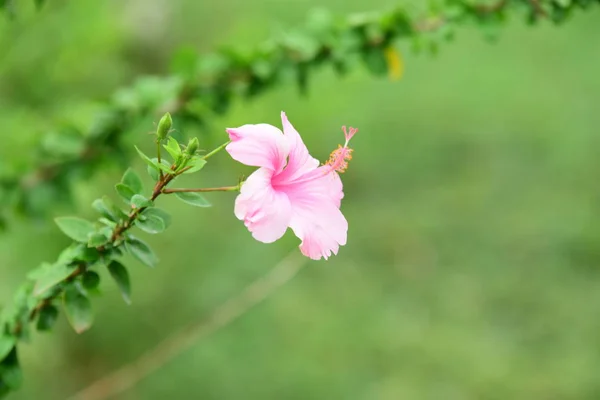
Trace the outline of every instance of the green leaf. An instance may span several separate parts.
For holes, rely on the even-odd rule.
[[[183,173],[187,174],[196,172],[200,170],[204,167],[207,162],[207,161],[198,156],[193,156],[188,162],[186,167],[190,168],[188,169]]]
[[[149,246],[143,241],[137,238],[129,237],[125,243],[126,249],[137,259],[144,264],[150,267],[154,267],[158,264],[158,259]]]
[[[65,280],[75,272],[75,268],[63,263],[56,263],[58,264],[48,265],[37,273],[37,279],[33,291],[33,296],[38,296]]]
[[[46,1],[47,0],[34,0],[35,5],[38,10],[42,8],[44,5]]]
[[[84,288],[86,289],[93,290],[97,288],[100,282],[100,278],[99,274],[93,271],[86,271],[82,278],[81,282],[82,282]]]
[[[141,195],[137,194],[131,198],[131,204],[137,208],[143,208],[148,207],[153,205],[152,201]]]
[[[102,218],[104,217],[100,218],[97,221],[106,226],[104,228],[108,229],[112,229],[111,230],[117,226],[117,223],[106,218]]]
[[[131,304],[131,287],[129,275],[126,268],[122,264],[117,261],[113,261],[108,265],[108,269],[112,277],[115,281],[120,290],[121,293],[124,300],[127,304]]]
[[[123,175],[121,183],[127,186],[136,194],[143,193],[144,189],[142,181],[139,176],[133,169],[129,168]]]
[[[161,219],[163,222],[165,229],[169,227],[171,223],[171,217],[169,213],[159,208],[153,207],[145,210],[144,211],[141,215],[144,217],[155,217]]]
[[[93,322],[93,313],[90,300],[77,289],[74,285],[70,285],[66,289],[63,296],[63,304],[67,318],[74,330],[79,334],[83,333],[90,328]]]
[[[175,194],[177,198],[188,204],[199,207],[210,207],[211,205],[201,194],[192,192],[177,192]]]
[[[157,168],[152,167],[148,166],[147,171],[150,176],[154,181],[158,181],[160,176],[159,173],[159,169]],[[170,170],[171,166],[166,160],[162,159],[161,162],[162,165]],[[152,161],[157,165],[158,165],[158,159],[153,157]]]
[[[99,232],[95,232],[90,235],[88,242],[88,247],[98,247],[102,246],[106,244],[110,241],[110,237],[108,237],[104,234]]]
[[[15,345],[16,343],[16,338],[13,336],[3,333],[4,334],[0,334],[0,360],[3,360],[11,351]]]
[[[134,146],[136,150],[142,159],[151,167],[157,170],[158,172],[158,164],[159,163],[155,162],[146,155],[136,146]]]
[[[149,216],[144,216],[135,221],[135,225],[144,231],[151,234],[155,234],[163,232],[166,228],[164,221],[160,218],[152,215],[147,215]]]
[[[39,315],[36,326],[38,331],[44,332],[46,331],[50,331],[54,325],[58,317],[59,311],[58,313],[58,308],[50,304],[49,304],[40,309]]]
[[[97,211],[104,217],[111,221],[115,222],[127,217],[126,213],[116,206],[114,204],[107,196],[102,197],[104,198],[97,199],[92,203],[92,207]]]
[[[175,172],[171,167],[170,165],[168,166],[162,163],[161,164],[157,164],[158,168],[164,172],[164,173],[169,174],[174,174]]]
[[[383,49],[379,48],[369,47],[363,55],[363,59],[366,65],[371,72],[376,75],[382,76],[388,74],[388,68],[387,61]]]
[[[181,147],[180,146],[178,142],[175,138],[171,136],[168,140],[167,144],[163,146],[171,156],[172,157],[174,161],[176,161],[181,157],[182,153]]]
[[[0,383],[4,382],[4,384],[13,390],[17,390],[21,386],[23,378],[21,368],[20,369],[17,353],[17,348],[13,347],[9,353],[6,356],[0,363]]]
[[[125,201],[129,203],[131,199],[135,194],[135,192],[128,186],[122,183],[115,184],[115,188],[117,192]]]
[[[58,226],[67,236],[76,241],[83,243],[87,243],[88,241],[89,235],[95,231],[94,225],[90,222],[86,220],[80,218],[74,217],[60,217],[55,219],[55,221]]]
[[[57,263],[68,264],[72,263],[73,261],[80,260],[84,259],[84,253],[88,252],[89,249],[85,246],[78,243],[74,243],[61,252],[58,259]],[[31,279],[37,279],[36,277]]]

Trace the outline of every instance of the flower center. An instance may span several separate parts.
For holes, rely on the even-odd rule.
[[[348,161],[352,160],[352,149],[348,147],[349,142],[352,137],[359,131],[357,129],[350,127],[349,132],[344,125],[342,128],[346,140],[344,146],[339,145],[337,149],[332,152],[329,159],[326,164],[332,169],[340,173],[345,172],[348,166]]]

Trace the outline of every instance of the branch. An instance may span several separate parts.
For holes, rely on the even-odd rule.
[[[0,192],[4,191],[12,201],[4,202],[5,206],[29,216],[39,215],[52,208],[60,198],[41,205],[36,191],[40,186],[49,187],[62,195],[70,196],[71,188],[76,181],[90,178],[101,164],[129,157],[130,152],[124,148],[122,137],[144,118],[160,115],[166,111],[173,113],[184,132],[187,125],[204,126],[213,115],[226,113],[235,97],[252,99],[275,87],[286,83],[290,75],[294,76],[301,92],[306,92],[310,75],[317,69],[330,65],[342,76],[355,65],[349,62],[358,55],[374,75],[385,76],[391,67],[384,54],[397,40],[418,38],[433,48],[443,38],[437,33],[453,29],[468,20],[482,21],[499,15],[523,0],[503,0],[491,5],[471,5],[461,2],[450,11],[443,10],[438,14],[415,20],[402,8],[398,7],[387,12],[352,15],[342,21],[331,17],[311,20],[302,31],[280,35],[248,51],[227,49],[188,60],[186,65],[173,75],[140,79],[130,87],[120,90],[92,122],[86,131],[79,132],[80,152],[67,156],[55,154],[44,148],[37,152],[41,155],[29,171],[0,177]],[[70,126],[66,134],[73,135],[73,130]],[[148,94],[151,87],[156,93]]]
[[[157,158],[152,159],[138,150],[141,157],[148,165],[148,171],[155,183],[149,195],[145,197],[141,178],[129,168],[115,187],[118,193],[129,206],[126,212],[104,197],[94,201],[93,206],[102,216],[95,223],[75,217],[56,218],[57,226],[75,242],[62,252],[53,264],[44,263],[28,275],[28,281],[18,290],[11,307],[4,309],[0,319],[0,398],[20,386],[20,368],[17,350],[17,342],[27,340],[30,335],[31,325],[35,321],[37,330],[46,331],[52,328],[58,316],[57,302],[60,298],[69,322],[77,333],[81,333],[92,327],[93,315],[89,294],[96,291],[101,279],[96,270],[106,268],[118,286],[126,302],[130,302],[130,280],[126,267],[118,261],[126,251],[148,267],[153,267],[159,262],[149,245],[129,232],[135,226],[150,234],[162,233],[170,224],[170,216],[166,212],[155,207],[155,201],[167,190],[167,186],[181,175],[200,171],[206,165],[206,157],[198,156],[198,140],[194,137],[184,149],[174,138],[168,138],[168,143],[164,146],[173,160],[171,165],[162,158],[160,164]],[[156,140],[159,144],[166,139],[171,125],[171,117],[167,113],[157,128]],[[195,192],[179,198],[185,203],[202,207],[211,206],[202,196]],[[223,149],[224,145],[209,154],[213,155]],[[158,147],[157,156],[162,151]]]

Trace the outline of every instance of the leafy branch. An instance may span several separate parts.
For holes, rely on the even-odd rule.
[[[20,214],[31,216],[42,215],[58,203],[70,199],[73,183],[91,177],[101,165],[119,160],[126,162],[130,153],[123,139],[128,133],[136,131],[140,123],[168,111],[175,117],[180,127],[204,127],[215,114],[225,113],[235,98],[252,99],[272,88],[294,80],[302,93],[306,92],[311,74],[319,68],[330,66],[341,75],[363,63],[375,76],[399,76],[402,71],[401,57],[394,44],[399,40],[410,40],[415,51],[429,50],[436,53],[440,42],[452,39],[456,28],[470,23],[486,28],[503,25],[510,14],[521,14],[532,23],[547,18],[557,23],[565,20],[575,9],[600,4],[600,0],[501,0],[494,2],[463,0],[446,0],[444,6],[430,11],[427,17],[412,15],[401,7],[385,12],[352,15],[345,19],[337,19],[327,13],[316,13],[308,20],[304,29],[283,34],[249,50],[226,48],[211,54],[197,56],[194,52],[182,51],[175,56],[173,75],[138,79],[131,87],[119,90],[84,131],[71,126],[63,127],[44,136],[53,140],[44,140],[36,153],[38,157],[28,171],[0,171],[0,204]],[[3,209],[0,214],[9,215]]]
[[[167,113],[161,120],[156,133],[157,157],[151,158],[138,150],[141,157],[148,165],[147,170],[155,183],[148,195],[144,195],[144,186],[139,175],[131,169],[127,170],[114,189],[128,206],[125,211],[105,197],[94,201],[92,206],[101,216],[95,223],[76,217],[62,217],[56,219],[57,226],[75,242],[62,252],[54,264],[44,263],[28,275],[28,281],[19,289],[11,307],[4,310],[0,322],[0,398],[19,387],[22,381],[16,343],[28,340],[32,324],[39,331],[49,331],[56,321],[59,313],[58,306],[61,302],[69,322],[78,334],[89,329],[94,321],[90,296],[96,294],[100,279],[99,270],[106,268],[120,290],[125,301],[129,304],[131,295],[131,282],[126,268],[119,260],[127,252],[147,266],[154,267],[158,262],[158,258],[147,243],[130,233],[131,228],[136,227],[150,234],[162,233],[170,225],[170,215],[154,205],[160,195],[174,194],[185,203],[201,207],[211,206],[199,191],[238,191],[240,186],[189,190],[183,189],[167,189],[179,176],[200,171],[207,164],[207,159],[225,146],[221,146],[205,156],[197,155],[199,143],[195,137],[183,149],[175,138],[167,136],[171,126],[171,117]],[[171,164],[161,157],[161,148],[165,149],[172,158]]]

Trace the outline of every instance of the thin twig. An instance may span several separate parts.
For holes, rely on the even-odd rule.
[[[295,277],[307,261],[295,250],[274,267],[269,273],[250,284],[239,294],[218,307],[205,319],[194,322],[174,333],[132,362],[112,372],[91,384],[71,397],[70,400],[104,400],[126,391],[195,344],[201,339],[228,325],[270,296],[279,288]]]
[[[234,186],[217,187],[211,188],[183,188],[165,189],[161,192],[164,194],[181,193],[195,193],[204,192],[227,191],[236,191],[240,189],[239,185]]]

